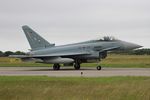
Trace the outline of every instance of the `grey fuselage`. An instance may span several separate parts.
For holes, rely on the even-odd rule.
[[[108,51],[117,50],[131,50],[136,49],[141,47],[141,46],[136,44],[120,40],[116,39],[113,37],[106,36],[102,37],[97,40],[93,40],[77,43],[65,45],[57,46],[55,46],[55,44],[50,43],[37,33],[28,26],[27,25],[23,25],[22,28],[28,41],[31,48],[31,51],[29,52],[25,55],[10,55],[10,57],[20,58],[24,61],[33,61],[43,63],[47,63],[54,64],[53,67],[54,70],[59,70],[60,66],[59,64],[70,65],[70,64],[74,65],[75,70],[76,69],[80,69],[80,64],[83,63],[89,62],[93,63],[94,62],[98,62],[102,59],[106,58],[107,57],[107,53]],[[101,68],[101,66],[97,66],[97,69],[100,70]]]
[[[58,54],[62,53],[60,54],[69,54],[67,53],[75,54],[82,53],[80,54],[89,53],[85,55],[70,55],[66,56],[60,55],[60,57],[65,58],[71,58],[75,60],[75,59],[79,59],[82,62],[88,62],[88,60],[95,60],[95,61],[105,58],[107,55],[107,51],[111,50],[128,49],[132,49],[130,46],[130,48],[125,46],[123,43],[125,41],[115,40],[106,41],[96,40],[91,40],[93,41],[88,41],[79,43],[64,45],[60,46],[56,46],[48,48],[47,48],[40,50],[32,51],[28,54],[33,55],[45,55]],[[45,57],[45,58],[42,59],[44,60],[49,59],[47,58],[49,57]]]

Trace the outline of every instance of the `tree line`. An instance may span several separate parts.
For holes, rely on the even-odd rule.
[[[109,53],[117,54],[121,54],[134,55],[150,55],[150,49],[148,48],[143,48],[145,49],[140,49],[127,51],[123,50],[125,51],[115,51]]]
[[[137,49],[139,50],[125,51],[116,51],[108,52],[111,54],[118,54],[131,55],[150,55],[150,49]],[[8,57],[10,55],[24,55],[27,53],[20,51],[14,51],[16,52],[8,51],[4,52],[0,51],[0,57]]]
[[[4,52],[0,51],[0,57],[8,57],[10,55],[25,55],[25,52],[19,51],[14,52],[10,51],[8,51]]]

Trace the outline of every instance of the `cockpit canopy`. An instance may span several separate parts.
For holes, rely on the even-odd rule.
[[[83,42],[80,43],[85,43],[98,42],[103,41],[101,42],[109,41],[107,42],[111,41],[115,41],[119,39],[117,39],[112,36],[103,36],[103,37],[96,39]]]
[[[112,41],[117,40],[115,37],[111,36],[104,36],[100,38],[99,37],[98,41]]]

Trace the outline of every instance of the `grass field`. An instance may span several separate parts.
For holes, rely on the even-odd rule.
[[[44,64],[40,63],[28,62],[23,62],[19,59],[13,58],[4,57],[0,57],[0,67],[42,67],[46,66],[44,67],[53,66],[50,64]]]
[[[76,78],[71,77],[57,78],[59,77],[33,76],[0,76],[0,100],[150,100],[150,77],[114,77],[88,78],[80,77]]]
[[[133,68],[150,68],[150,55],[116,55],[112,54],[114,55],[108,55],[108,57],[106,59],[102,60],[100,64],[104,67],[121,67],[126,68],[124,67]],[[95,66],[98,64],[83,64],[83,66]]]
[[[105,59],[101,61],[101,65],[104,67],[126,67],[131,68],[129,67],[133,68],[135,67],[136,68],[150,68],[150,56],[148,55],[116,55],[112,54],[114,55],[107,55],[109,56]],[[50,64],[41,64],[30,62],[31,63],[22,62],[21,60],[12,58],[2,57],[0,59],[0,66],[4,67],[7,66],[12,66],[16,67],[16,66],[20,67],[24,66],[28,67],[29,66],[37,66],[35,67],[41,66],[39,67],[44,66],[53,66]],[[94,67],[98,65],[95,63],[88,63],[80,65],[83,66],[85,66]]]

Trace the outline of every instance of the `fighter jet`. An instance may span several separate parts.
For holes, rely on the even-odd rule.
[[[108,51],[119,50],[131,50],[136,49],[142,47],[142,46],[132,43],[120,40],[113,37],[107,36],[105,36],[99,39],[95,40],[91,40],[83,42],[65,45],[57,46],[55,46],[55,44],[50,43],[34,31],[26,25],[25,24],[22,28],[26,36],[31,48],[30,52],[26,53],[26,55],[10,55],[10,57],[13,57],[20,58],[24,61],[34,61],[40,63],[44,63],[53,64],[53,69],[55,70],[59,70],[60,68],[60,64],[69,65],[75,66],[73,67],[77,70],[81,69],[80,68],[80,64],[85,63],[98,63],[97,70],[101,70],[101,65],[100,67],[99,62],[107,57],[107,53]]]

